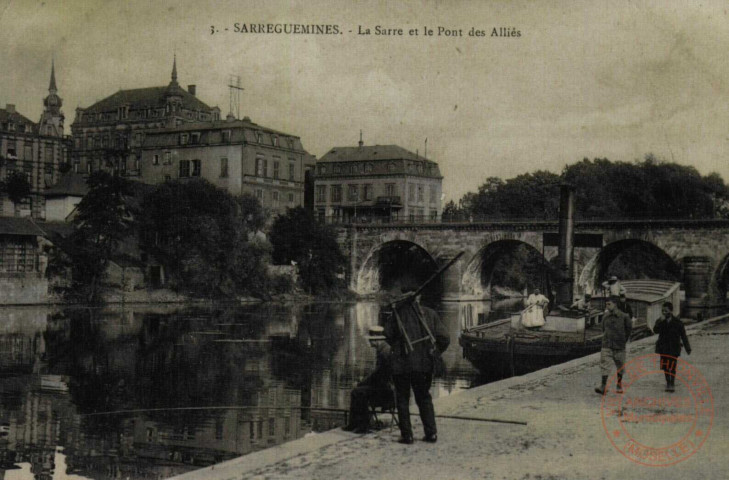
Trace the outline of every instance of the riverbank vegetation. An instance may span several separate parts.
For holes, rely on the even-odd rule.
[[[102,172],[95,172],[88,179],[89,192],[78,206],[70,235],[54,237],[48,272],[57,279],[67,277],[63,288],[67,301],[98,303],[104,298],[135,289],[140,286],[170,289],[172,294],[192,299],[269,299],[272,295],[305,293],[340,295],[345,287],[342,273],[345,259],[330,228],[320,224],[301,207],[289,210],[271,223],[257,199],[250,195],[234,196],[204,180],[173,181],[154,186],[133,182]],[[150,267],[162,272],[156,282],[150,280]],[[114,269],[123,272],[111,281]],[[272,268],[272,263],[286,266]]]

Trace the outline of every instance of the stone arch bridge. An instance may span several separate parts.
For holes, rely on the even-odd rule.
[[[518,245],[526,244],[541,254],[546,262],[554,259],[558,253],[555,241],[558,230],[558,221],[505,221],[485,223],[389,224],[345,225],[337,227],[338,241],[349,262],[347,277],[350,287],[362,295],[379,290],[378,257],[380,253],[394,245],[409,245],[434,261],[436,265],[442,265],[462,250],[466,253],[443,275],[444,298],[479,299],[490,296],[489,270],[501,254]],[[576,221],[575,226],[574,276],[576,294],[592,290],[611,261],[627,248],[640,243],[671,262],[684,285],[689,300],[697,304],[724,301],[729,285],[729,220],[636,220]]]

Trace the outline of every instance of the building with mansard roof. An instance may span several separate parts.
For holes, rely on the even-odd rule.
[[[334,222],[348,221],[365,222],[417,221],[431,222],[440,220],[441,210],[442,177],[437,163],[396,145],[383,145],[365,146],[361,139],[357,147],[334,147],[317,161],[314,204],[318,216]]]
[[[60,165],[68,162],[70,147],[70,139],[64,135],[64,115],[61,110],[62,100],[58,95],[55,76],[55,65],[52,63],[48,96],[43,100],[44,108],[40,120],[37,124],[17,111],[14,104],[8,104],[5,109],[0,108],[0,181],[6,181],[17,172],[24,173],[30,185],[30,195],[15,203],[5,194],[0,194],[0,216],[31,216],[37,219],[44,219],[44,190],[58,181]]]
[[[175,58],[173,62],[170,84],[163,86],[121,90],[101,100],[86,108],[77,108],[75,120],[71,126],[74,144],[73,167],[75,172],[88,173],[100,169],[115,172],[125,176],[135,177],[139,175],[141,148],[145,131],[150,129],[173,128],[187,123],[216,121],[220,119],[220,108],[211,107],[196,97],[196,85],[189,85],[186,90],[179,85]]]
[[[304,148],[299,137],[256,124],[246,117],[240,121],[229,114],[226,120],[220,121],[186,123],[173,127],[145,130],[142,144],[139,180],[145,183],[156,184],[172,180],[203,178],[234,195],[250,194],[256,197],[267,212],[273,215],[284,212],[286,208],[304,205],[307,180],[311,178],[315,160]]]

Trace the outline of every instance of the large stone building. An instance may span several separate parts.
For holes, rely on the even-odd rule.
[[[143,140],[145,131],[149,129],[170,128],[193,122],[206,122],[220,120],[220,111],[218,107],[210,107],[196,97],[196,85],[189,85],[186,91],[181,88],[177,80],[176,58],[173,63],[170,83],[166,86],[121,90],[87,108],[77,108],[75,120],[71,126],[73,138],[73,167],[76,172],[87,173],[101,169],[133,177],[139,175],[140,150]]]
[[[442,177],[437,163],[395,145],[364,146],[361,140],[358,147],[334,147],[317,162],[315,186],[315,208],[318,217],[334,222],[352,221],[363,222],[388,222],[393,221],[428,222],[439,221],[442,212],[441,203]]]
[[[140,180],[146,183],[157,184],[166,181],[198,177],[203,178],[235,195],[248,193],[258,198],[264,208],[272,214],[282,213],[286,208],[304,205],[305,184],[315,164],[314,158],[304,150],[299,137],[276,131],[256,124],[247,119],[237,120],[230,115],[226,121],[187,123],[174,127],[145,131],[141,156]]]
[[[57,93],[54,66],[52,65],[48,96],[44,100],[44,109],[38,125],[18,112],[13,104],[8,104],[5,109],[0,108],[0,180],[6,181],[16,172],[24,173],[30,185],[30,195],[15,203],[7,195],[0,194],[0,216],[30,216],[40,219],[44,218],[44,202],[43,191],[59,179],[59,166],[68,161],[70,142],[64,135],[64,116],[61,110],[62,100]]]

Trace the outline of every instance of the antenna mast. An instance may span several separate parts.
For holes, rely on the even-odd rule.
[[[240,118],[240,92],[244,90],[241,86],[241,76],[231,74],[229,77],[229,106],[231,114],[234,114],[235,118],[238,119]]]

